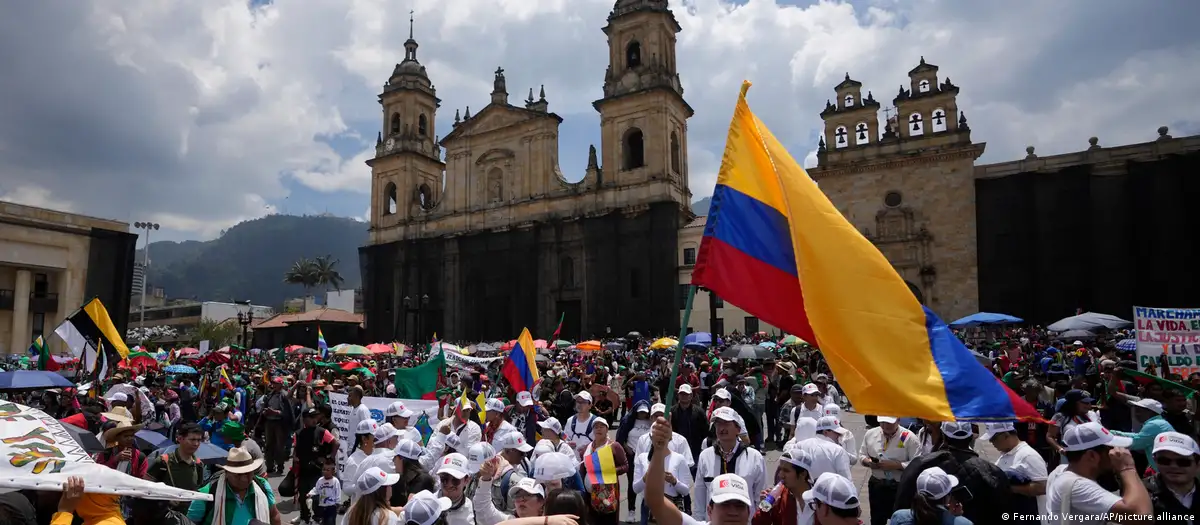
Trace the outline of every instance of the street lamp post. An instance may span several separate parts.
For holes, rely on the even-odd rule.
[[[237,315],[237,321],[242,328],[241,343],[242,349],[244,350],[248,349],[248,328],[252,323],[254,319],[253,310],[249,309],[246,313],[238,312]]]
[[[140,314],[140,322],[141,328],[145,329],[145,304],[148,275],[150,232],[152,230],[159,230],[161,226],[157,223],[147,222],[135,222],[134,227],[145,232],[145,241],[143,253],[143,275],[141,287]]]
[[[406,295],[402,300],[407,312],[415,312],[414,326],[416,325],[413,331],[415,337],[420,338],[420,331],[422,327],[421,322],[422,312],[429,303],[430,299],[427,294],[423,294],[418,301]],[[418,344],[421,342],[416,339],[410,339],[409,342]]]

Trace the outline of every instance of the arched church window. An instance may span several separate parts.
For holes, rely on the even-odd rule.
[[[921,136],[924,132],[924,123],[922,115],[919,113],[912,113],[909,118],[909,122],[910,136]]]
[[[677,133],[673,131],[670,137],[670,142],[671,168],[674,173],[681,173],[681,147]]]
[[[419,136],[424,137],[427,133],[427,118],[424,114],[420,114],[418,122],[418,130]]]
[[[631,41],[626,48],[626,62],[627,68],[635,68],[641,65],[642,62],[640,42],[636,41]]]
[[[947,116],[946,112],[941,108],[936,108],[931,115],[932,125],[932,131],[936,133],[945,131],[948,129]]]
[[[929,80],[925,79],[918,82],[918,89],[920,93],[925,93],[929,92],[931,88],[931,84]]]
[[[866,122],[861,122],[855,125],[855,145],[864,145],[869,144],[870,140],[869,132],[869,128]]]
[[[395,134],[399,133],[401,128],[401,119],[399,113],[393,113],[391,117],[390,126],[390,133]]]
[[[847,94],[844,99],[844,107],[849,108],[854,106],[855,101],[855,97],[851,94]]]
[[[422,183],[418,190],[419,203],[422,208],[428,210],[434,205],[431,188],[427,183]]]
[[[503,201],[503,171],[497,167],[493,167],[487,175],[488,203],[497,203]]]
[[[838,126],[835,130],[834,134],[835,138],[835,148],[843,148],[849,145],[848,138],[847,140],[848,131],[845,126]]]
[[[562,257],[560,260],[559,283],[561,287],[569,289],[575,287],[574,262],[571,257]]]
[[[385,186],[382,205],[383,207],[383,215],[391,215],[396,213],[398,208],[397,203],[397,188],[395,184],[389,181]]]
[[[645,165],[644,154],[644,137],[642,131],[637,128],[630,128],[626,133],[623,142],[623,169],[630,170],[640,168]]]

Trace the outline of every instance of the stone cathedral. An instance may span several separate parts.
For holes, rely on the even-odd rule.
[[[682,30],[665,0],[617,0],[603,29],[609,44],[609,65],[603,77],[603,94],[592,104],[601,117],[601,147],[592,146],[584,178],[575,184],[565,180],[558,162],[558,127],[563,119],[551,111],[543,89],[530,90],[524,101],[512,102],[504,69],[497,68],[488,104],[455,115],[452,130],[438,134],[435,115],[441,103],[432,80],[418,58],[418,42],[409,35],[403,61],[396,65],[379,96],[383,117],[372,168],[370,243],[360,249],[367,341],[428,341],[434,333],[447,340],[492,341],[514,339],[525,326],[538,338],[550,337],[561,316],[564,320],[563,338],[575,340],[637,330],[650,334],[679,332],[677,243],[680,227],[691,219],[687,158],[687,120],[694,112],[684,99],[676,61],[676,35]]]

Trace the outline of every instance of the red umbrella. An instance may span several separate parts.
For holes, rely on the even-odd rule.
[[[178,355],[198,355],[199,351],[197,348],[187,347],[178,351]]]
[[[518,342],[514,339],[515,340],[510,340],[510,341],[501,345],[500,348],[503,351],[508,351],[512,349],[517,343]]]

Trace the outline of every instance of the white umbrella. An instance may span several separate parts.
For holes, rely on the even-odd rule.
[[[1132,326],[1132,322],[1120,318],[1112,315],[1092,312],[1086,312],[1081,314],[1064,318],[1048,326],[1047,329],[1051,331],[1060,332],[1072,330],[1084,330],[1091,331],[1107,329],[1112,330],[1126,328]]]
[[[113,385],[103,396],[106,401],[111,401],[114,394],[119,393],[125,394],[129,400],[128,407],[132,413],[134,405],[133,396],[137,395],[140,400],[140,405],[143,421],[153,421],[155,414],[155,407],[147,395],[135,386],[128,383]]]
[[[85,479],[85,492],[126,496],[162,500],[213,500],[211,495],[176,488],[135,477],[94,462],[60,422],[40,410],[11,402],[0,402],[0,417],[7,422],[0,427],[0,456],[9,459],[0,463],[0,488],[60,491],[69,477],[77,476]]]

